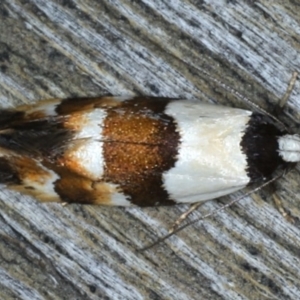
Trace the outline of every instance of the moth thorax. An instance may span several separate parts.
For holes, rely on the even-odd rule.
[[[291,135],[287,134],[278,138],[279,150],[279,154],[285,162],[299,162],[300,160],[300,136],[298,135]]]

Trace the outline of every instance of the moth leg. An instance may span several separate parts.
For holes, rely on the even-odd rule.
[[[282,201],[280,197],[277,193],[277,189],[274,183],[272,184],[270,184],[268,188],[269,188],[269,192],[272,196],[273,202],[275,207],[286,220],[291,223],[295,223],[295,220],[291,215],[284,207]]]
[[[294,224],[295,222],[295,220],[290,214],[284,207],[282,203],[281,199],[277,194],[275,190],[272,194],[272,196],[275,206],[277,209],[285,219],[289,222]]]
[[[283,108],[287,102],[293,90],[297,79],[298,74],[299,73],[295,71],[293,73],[286,91],[284,95],[279,102],[275,109],[275,114],[279,115],[282,112]]]
[[[198,209],[201,205],[205,203],[206,202],[198,202],[190,206],[188,210],[181,214],[178,219],[174,222],[172,226],[169,230],[169,234],[173,233],[187,217],[194,211]]]

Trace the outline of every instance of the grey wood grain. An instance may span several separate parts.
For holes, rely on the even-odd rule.
[[[12,107],[25,102],[33,102],[52,97],[91,96],[107,94],[120,95],[145,95],[189,98],[245,108],[246,104],[238,100],[235,94],[222,88],[222,83],[236,89],[239,93],[265,108],[272,109],[285,91],[293,71],[300,70],[300,5],[295,1],[270,1],[174,0],[170,1],[90,0],[1,0],[0,5],[0,99],[2,107]],[[245,199],[231,208],[186,229],[157,247],[141,254],[136,250],[164,234],[175,219],[187,206],[148,208],[114,208],[74,205],[63,207],[57,204],[42,204],[33,199],[0,188],[0,299],[299,299],[300,291],[300,177],[298,167],[277,182],[279,193],[285,206],[296,219],[295,225],[287,222],[273,206],[270,193],[266,190]],[[281,117],[291,126],[300,119],[299,80]],[[192,215],[191,220],[219,207],[234,196],[208,202]],[[222,82],[213,82],[209,74]]]

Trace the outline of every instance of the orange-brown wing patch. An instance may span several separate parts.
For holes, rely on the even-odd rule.
[[[126,101],[116,109],[108,110],[103,130],[103,134],[105,141],[104,146],[105,170],[103,179],[108,182],[116,183],[122,189],[125,194],[130,196],[132,203],[141,206],[166,205],[175,204],[172,200],[168,199],[168,193],[163,189],[162,174],[163,172],[173,167],[176,161],[177,152],[179,141],[179,134],[176,130],[176,125],[171,117],[164,114],[164,109],[169,101],[156,101],[136,99],[138,100]]]
[[[84,177],[69,171],[67,168],[54,166],[54,168],[60,178],[56,182],[55,186],[55,190],[61,197],[62,201],[70,203],[92,204],[109,205],[117,205],[111,200],[115,197],[118,196],[123,199],[122,205],[130,205],[130,202],[127,201],[121,190],[116,187],[118,186],[101,181],[97,181],[89,179],[91,178]]]

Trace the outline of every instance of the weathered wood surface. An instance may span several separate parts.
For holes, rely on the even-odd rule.
[[[51,97],[89,96],[108,94],[121,95],[145,95],[193,98],[244,107],[232,93],[227,92],[203,73],[203,69],[264,107],[269,108],[283,95],[294,70],[300,70],[300,8],[296,1],[212,1],[174,0],[170,1],[90,0],[0,0],[0,100],[3,107],[15,106],[23,102],[32,102]],[[75,205],[41,204],[30,198],[1,189],[0,212],[0,299],[257,299],[300,299],[300,178],[299,166],[277,184],[285,206],[297,220],[295,224],[288,223],[274,208],[268,191],[248,197],[233,207],[204,222],[192,226],[153,249],[139,254],[136,249],[152,241],[166,232],[168,227],[187,206],[149,209],[109,208]],[[300,120],[299,81],[282,116],[291,124]],[[220,206],[219,200],[207,203],[191,217],[196,217]],[[230,198],[222,198],[221,203],[225,203]]]

